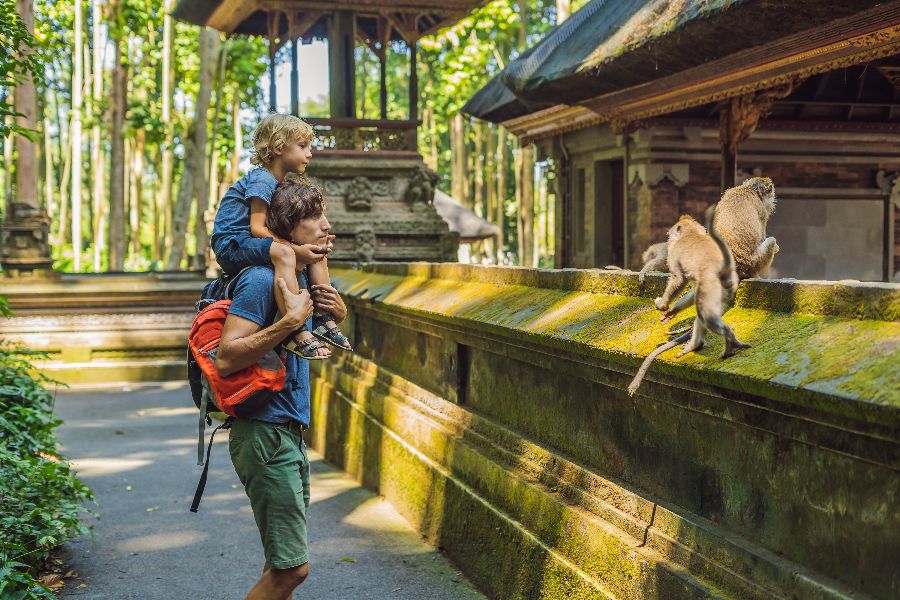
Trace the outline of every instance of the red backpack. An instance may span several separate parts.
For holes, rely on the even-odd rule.
[[[194,401],[200,412],[198,442],[198,464],[204,467],[190,510],[196,513],[207,480],[210,454],[215,433],[220,429],[229,429],[234,418],[251,414],[263,406],[285,386],[286,376],[285,366],[280,356],[273,349],[249,367],[223,377],[214,364],[226,318],[232,302],[231,295],[235,283],[243,271],[232,278],[223,277],[208,284],[196,306],[198,312],[194,319],[188,340],[188,377]],[[209,412],[224,412],[229,417],[212,432],[204,461],[203,450],[206,425],[213,424]]]

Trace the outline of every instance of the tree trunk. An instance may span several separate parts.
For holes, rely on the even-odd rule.
[[[72,145],[72,175],[71,180],[72,218],[73,268],[78,273],[81,269],[82,237],[81,225],[82,207],[82,159],[81,155],[82,147],[82,127],[81,118],[84,71],[83,56],[83,15],[81,0],[74,0],[74,40],[73,55],[74,69],[72,81],[71,127]]]
[[[218,49],[217,64],[217,73],[214,88],[216,92],[216,99],[213,114],[213,123],[209,146],[209,159],[205,179],[207,183],[205,193],[198,197],[195,224],[195,261],[194,268],[198,270],[205,270],[210,259],[210,230],[215,214],[210,214],[209,207],[215,205],[215,195],[217,191],[217,167],[218,153],[216,145],[222,100],[227,52],[227,41]],[[216,46],[219,47],[219,37],[216,33]]]
[[[50,119],[46,112],[46,107],[43,121],[44,135],[44,139],[43,154],[45,166],[44,179],[44,185],[45,211],[52,222],[55,215],[55,196],[54,192],[55,184],[54,165],[51,139],[50,132]]]
[[[474,174],[474,192],[473,197],[474,211],[481,217],[487,215],[484,205],[484,172],[485,162],[483,158],[483,123],[476,120],[475,125],[474,163],[473,168],[470,172]]]
[[[143,178],[146,132],[142,129],[137,129],[131,146],[130,207],[130,252],[135,255],[140,255],[142,251],[140,236],[143,198]]]
[[[521,188],[521,201],[520,208],[521,212],[523,251],[521,263],[525,266],[536,266],[534,262],[534,225],[535,221],[534,206],[534,146],[530,144],[521,148],[520,154],[522,183]]]
[[[72,147],[71,122],[70,120],[68,131],[67,142],[65,151],[61,178],[61,182],[59,188],[60,204],[59,211],[59,226],[57,236],[57,245],[61,248],[71,239],[69,225],[70,225],[69,208],[69,189],[72,159]]]
[[[458,112],[453,116],[452,127],[451,145],[452,165],[451,184],[453,197],[464,206],[469,206],[469,197],[468,190],[469,186],[467,178],[467,154],[464,125],[462,114]]]
[[[507,132],[502,126],[498,126],[497,157],[497,210],[496,223],[499,229],[497,248],[497,265],[505,264],[505,222],[506,188],[508,165]]]
[[[110,133],[112,143],[111,147],[109,199],[109,252],[108,269],[112,271],[120,271],[124,269],[126,247],[125,232],[125,169],[124,118],[125,120],[127,83],[126,78],[126,67],[122,50],[121,27],[122,13],[121,4],[116,0],[113,7],[114,23],[110,30],[115,50],[112,78],[111,118]]]
[[[559,24],[565,21],[571,15],[571,11],[570,0],[556,0],[556,23]]]
[[[240,95],[237,89],[235,90],[232,108],[232,123],[234,143],[234,149],[231,159],[230,182],[233,183],[237,182],[239,173],[239,163],[243,145],[243,140],[240,116]]]
[[[157,211],[161,218],[155,225],[156,229],[155,235],[158,248],[170,248],[172,239],[172,220],[173,210],[172,206],[174,129],[171,112],[174,71],[172,58],[173,46],[173,28],[172,19],[170,15],[172,0],[166,0],[163,22],[164,30],[163,35],[161,87],[161,118],[166,133],[161,147],[162,163],[159,191],[156,199]],[[162,260],[162,253],[160,249],[155,259]]]
[[[195,107],[195,115],[189,128],[185,146],[185,160],[173,217],[173,236],[171,248],[166,263],[166,269],[173,270],[180,268],[185,251],[187,225],[190,215],[191,203],[193,198],[205,200],[207,193],[206,171],[207,123],[207,114],[210,104],[210,98],[215,68],[215,60],[219,42],[218,32],[204,26],[200,31],[200,50],[199,87]],[[202,213],[197,218],[202,222],[203,218]]]
[[[496,201],[497,191],[494,183],[496,178],[496,139],[493,126],[487,125],[485,159],[484,161],[486,178],[485,201],[485,218],[490,221],[496,220]],[[485,250],[490,262],[496,259],[496,240],[493,238],[487,238],[485,242]]]
[[[105,158],[102,146],[100,122],[101,118],[101,106],[103,94],[103,73],[104,51],[105,45],[102,38],[101,13],[100,0],[92,0],[93,39],[93,86],[92,93],[95,113],[92,131],[91,160],[91,167],[93,180],[92,191],[93,217],[93,271],[99,272],[102,265],[102,258],[105,248],[105,212],[104,192]]]

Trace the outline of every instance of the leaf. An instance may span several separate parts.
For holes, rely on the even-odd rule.
[[[354,559],[346,557],[342,557],[341,559],[340,557],[340,561],[350,563],[354,563],[358,562]]]
[[[155,507],[150,507],[146,509],[146,512],[154,512],[159,509],[159,506],[153,506]]]

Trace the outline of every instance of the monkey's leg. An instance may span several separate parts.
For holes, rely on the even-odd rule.
[[[652,271],[665,271],[666,263],[666,259],[658,257],[647,262],[639,272],[638,277],[640,283],[643,284],[647,272]]]
[[[751,347],[751,345],[738,340],[731,327],[723,322],[724,335],[725,341],[725,349],[720,358],[727,358],[733,355],[741,349]]]
[[[676,358],[680,358],[686,354],[692,352],[702,349],[705,342],[705,329],[700,318],[699,317],[695,319],[690,339],[684,347],[676,356]]]
[[[655,304],[658,310],[666,310],[672,298],[676,295],[683,289],[687,282],[683,274],[679,272],[680,273],[672,273],[665,290],[661,296],[655,299]]]
[[[775,255],[779,250],[775,237],[767,237],[758,247],[751,258],[752,264],[752,277],[759,277],[771,268]]]

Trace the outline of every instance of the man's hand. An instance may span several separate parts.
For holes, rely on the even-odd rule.
[[[313,313],[313,304],[309,293],[306,289],[301,289],[298,294],[294,294],[289,291],[283,278],[278,278],[277,283],[278,291],[283,297],[286,314],[282,317],[290,323],[295,325],[297,330],[310,319]]]
[[[329,251],[324,245],[308,244],[300,245],[294,244],[292,246],[297,257],[298,262],[309,265],[317,263],[324,259]]]
[[[340,295],[335,288],[329,285],[319,284],[312,286],[313,301],[318,309],[330,313],[333,317],[336,323],[340,323],[347,317],[347,309]]]

